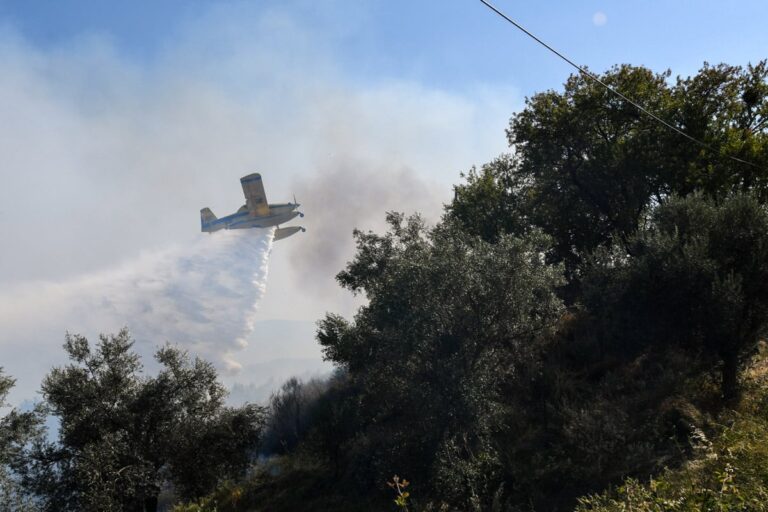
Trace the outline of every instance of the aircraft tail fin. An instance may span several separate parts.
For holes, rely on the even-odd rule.
[[[208,224],[218,219],[208,207],[201,209],[200,213],[201,219],[201,229],[204,231],[208,231]]]

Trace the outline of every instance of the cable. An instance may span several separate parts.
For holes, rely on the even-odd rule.
[[[628,97],[604,82],[597,76],[577,64],[526,29],[486,0],[479,0],[486,6],[508,22],[576,69],[581,73],[596,82],[615,95],[621,98],[642,112],[663,125],[702,147],[720,156],[724,156],[730,159],[756,168],[761,168],[753,163],[731,155],[722,155],[714,148],[708,144],[697,139],[659,117]]]

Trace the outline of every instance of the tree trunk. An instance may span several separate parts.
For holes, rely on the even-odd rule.
[[[721,387],[722,395],[726,403],[733,404],[738,403],[740,396],[740,391],[738,379],[738,357],[736,352],[723,355],[722,378]]]

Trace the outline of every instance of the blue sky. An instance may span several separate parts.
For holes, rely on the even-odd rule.
[[[286,12],[317,34],[317,40],[327,47],[351,80],[370,81],[405,79],[449,89],[460,89],[476,83],[509,83],[529,95],[541,89],[559,87],[571,69],[491,13],[476,0],[417,1],[409,0],[250,2],[179,0],[112,2],[93,0],[3,0],[0,4],[0,18],[42,49],[66,46],[81,37],[97,35],[111,41],[121,55],[141,65],[152,65],[178,34],[181,27],[222,8]],[[616,63],[644,64],[658,70],[671,68],[674,74],[694,73],[703,61],[741,64],[765,58],[768,38],[764,23],[768,16],[768,2],[761,0],[736,1],[692,0],[627,0],[519,2],[498,0],[496,6],[581,64],[600,71]],[[598,11],[605,15],[605,24],[596,25],[593,18]]]
[[[292,372],[319,367],[319,348],[306,334],[327,311],[351,316],[363,300],[340,289],[333,278],[354,255],[353,228],[382,231],[385,211],[421,212],[429,223],[437,220],[461,173],[508,150],[504,132],[510,116],[524,106],[524,97],[561,85],[573,70],[474,0],[268,0],[253,2],[182,0],[0,0],[0,239],[0,364],[18,380],[16,398],[32,398],[45,371],[62,360],[61,344],[65,330],[93,338],[100,332],[115,332],[126,324],[136,333],[170,333],[136,340],[144,357],[165,340],[177,342],[213,361],[224,373],[239,365],[243,372],[227,373],[230,384],[266,390],[264,367]],[[526,2],[498,1],[497,6],[576,61],[600,72],[617,63],[641,64],[682,75],[694,74],[704,61],[744,64],[766,57],[768,5],[766,1],[627,0]],[[212,262],[208,256],[224,249],[222,237],[199,238],[199,208],[206,207],[223,216],[243,204],[238,178],[261,171],[270,201],[288,201],[295,193],[304,211],[306,232],[274,244],[264,267],[224,277],[231,286],[244,286],[253,307],[231,307],[232,295],[204,283],[199,294],[188,276],[189,262]],[[201,303],[207,311],[226,315],[205,325],[174,308]],[[229,266],[248,269],[258,258],[244,253]],[[224,337],[242,326],[253,334]]]

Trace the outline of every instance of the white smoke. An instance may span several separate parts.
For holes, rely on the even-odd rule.
[[[167,342],[179,345],[194,354],[215,362],[220,369],[229,373],[237,372],[242,366],[237,357],[253,328],[258,304],[265,290],[273,230],[239,230],[202,234],[191,242],[141,256],[118,267],[61,282],[38,282],[12,287],[0,293],[0,345],[6,350],[12,345],[23,351],[30,325],[36,325],[35,340],[47,335],[49,351],[33,353],[27,362],[61,364],[64,354],[60,348],[65,331],[80,333],[92,339],[99,333],[115,332],[126,325],[130,330],[145,361],[155,349]],[[26,371],[14,375],[23,380]]]
[[[333,49],[339,31],[367,29],[331,18],[325,26],[314,16],[295,15],[295,4],[306,3],[312,12],[335,12],[313,2],[262,3],[219,2],[183,23],[168,27],[167,38],[148,61],[135,61],[105,38],[82,34],[50,47],[33,44],[11,24],[0,23],[0,182],[0,366],[18,380],[14,397],[30,399],[52,366],[66,363],[61,347],[66,330],[95,340],[98,334],[129,326],[148,367],[155,348],[167,341],[179,343],[232,372],[222,380],[257,387],[297,370],[301,358],[313,372],[322,357],[314,338],[314,322],[330,311],[352,316],[360,301],[338,286],[333,277],[354,254],[353,228],[381,230],[385,210],[421,211],[434,221],[459,172],[493,157],[507,146],[502,132],[521,96],[505,84],[473,84],[465,90],[447,90],[395,75],[364,80]],[[254,171],[263,173],[269,201],[285,202],[296,192],[304,210],[307,232],[278,243],[270,262],[270,287],[264,295],[248,349],[241,349],[263,287],[237,288],[260,278],[268,248],[252,237],[250,247],[234,233],[199,234],[197,211],[206,205],[216,212],[230,212],[243,202],[238,178]],[[300,322],[303,329],[292,331],[285,322],[261,330],[259,324],[273,320]]]

